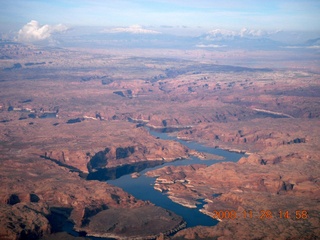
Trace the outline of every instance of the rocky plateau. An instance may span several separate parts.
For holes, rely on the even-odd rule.
[[[243,52],[239,51],[227,52],[201,50],[151,50],[143,52],[129,48],[125,55],[120,50],[35,47],[16,43],[1,43],[0,86],[0,239],[50,239],[54,238],[83,239],[90,235],[125,239],[317,239],[320,235],[320,185],[320,121],[320,78],[318,52],[307,52],[301,62],[297,56],[302,54],[291,50],[276,52],[261,51]],[[176,141],[160,139],[150,135],[146,127],[165,131],[169,129],[180,130],[170,134],[184,140],[198,142],[207,146],[247,153],[238,163],[223,162],[208,166],[203,164],[184,166],[171,166],[149,171],[146,175],[157,178],[154,188],[167,194],[171,200],[192,208],[200,199],[205,202],[202,212],[221,221],[216,226],[187,228],[183,219],[174,213],[141,200],[104,181],[125,174],[136,173],[148,167],[196,155],[206,159],[215,158],[209,154],[195,152]],[[66,233],[65,227],[68,223],[78,234],[74,237]],[[266,59],[253,63],[252,59]],[[273,63],[274,58],[279,57],[277,64]],[[221,215],[232,212],[233,216]]]

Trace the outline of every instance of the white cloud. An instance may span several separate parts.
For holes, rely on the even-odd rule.
[[[37,21],[33,20],[28,23],[22,27],[23,28],[19,30],[18,35],[16,39],[17,41],[26,42],[31,42],[45,40],[50,38],[54,33],[65,32],[69,28],[64,25],[60,24],[56,25],[47,25],[40,26],[40,25]]]
[[[215,29],[208,32],[208,34],[212,36],[218,37],[223,36],[227,37],[231,37],[236,35],[236,32],[228,30],[222,29]]]
[[[195,46],[198,48],[219,48],[226,47],[226,45],[222,45],[212,44],[206,44],[208,45],[203,44],[199,44]]]
[[[293,49],[320,49],[320,46],[318,45],[314,45],[310,46],[286,46],[282,48]]]
[[[236,37],[245,37],[252,38],[265,36],[270,34],[261,30],[256,30],[244,28],[243,28],[239,31],[233,31],[222,29],[215,29],[208,32],[207,33],[205,39],[208,40],[220,40],[233,39]]]
[[[267,34],[264,31],[260,30],[255,30],[251,29],[251,30],[246,28],[242,28],[239,33],[240,36],[243,37],[259,37],[265,35]]]
[[[146,29],[139,25],[131,25],[133,26],[125,27],[118,28],[106,29],[101,32],[110,33],[124,33],[141,34],[160,34],[160,32],[152,30]]]

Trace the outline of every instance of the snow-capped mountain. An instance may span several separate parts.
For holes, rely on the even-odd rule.
[[[269,37],[271,34],[261,30],[252,30],[244,28],[239,31],[233,31],[221,29],[215,29],[208,32],[199,37],[199,42],[196,47],[217,48],[235,48],[254,49],[258,48],[260,49],[264,49],[277,48],[284,45],[283,43],[273,40]]]

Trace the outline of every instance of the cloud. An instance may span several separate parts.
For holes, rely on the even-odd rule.
[[[233,31],[222,29],[215,29],[210,31],[206,33],[205,39],[208,40],[220,40],[233,39],[237,37],[246,38],[253,38],[265,36],[271,34],[261,30],[258,30],[243,28],[239,31]]]
[[[227,30],[223,29],[215,29],[208,32],[204,35],[204,40],[209,41],[220,41],[230,39],[234,39],[237,35],[238,34],[234,31]]]
[[[160,34],[160,32],[152,30],[146,29],[139,25],[131,25],[133,26],[119,28],[107,29],[106,29],[101,32],[108,33],[123,33],[140,34]]]
[[[260,30],[254,30],[252,29],[250,30],[246,28],[242,28],[239,33],[240,36],[243,37],[259,37],[265,35],[267,34],[264,31]]]
[[[60,24],[56,25],[47,25],[40,26],[40,25],[37,21],[33,20],[28,23],[22,27],[23,28],[19,30],[16,40],[22,42],[32,42],[45,40],[50,38],[53,34],[67,31],[68,29],[69,28],[64,25]]]
[[[318,45],[313,45],[311,46],[285,46],[282,48],[293,49],[320,49],[320,46]]]
[[[226,45],[222,45],[212,44],[206,44],[208,45],[203,44],[199,44],[195,46],[198,48],[219,48],[226,47]]]

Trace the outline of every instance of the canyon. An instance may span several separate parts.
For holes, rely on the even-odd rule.
[[[156,50],[140,51],[133,49],[124,53],[119,50],[67,48],[44,48],[13,43],[1,43],[0,106],[0,174],[1,180],[0,200],[0,239],[49,238],[58,234],[64,234],[63,225],[67,222],[71,223],[79,238],[94,236],[129,239],[316,239],[320,234],[319,198],[320,154],[320,108],[319,61],[317,53],[307,52],[310,65],[306,67],[306,62],[279,60],[279,67],[270,64],[274,52],[262,51],[244,53],[236,51],[227,53],[205,50]],[[167,195],[175,202],[192,208],[201,199],[205,204],[200,211],[221,221],[215,226],[198,226],[186,229],[184,220],[175,213],[141,200],[110,184],[106,180],[141,171],[146,168],[196,156],[206,159],[224,159],[204,152],[194,151],[180,143],[176,139],[195,142],[211,147],[246,153],[238,162],[220,162],[210,166],[203,164],[184,166],[168,166],[147,172],[147,176],[156,178],[155,188]],[[164,140],[150,134],[147,128],[168,131],[172,139]],[[301,54],[290,50],[277,53],[285,59]],[[245,57],[268,60],[246,65]],[[235,214],[236,218],[217,216],[216,212],[227,212]],[[286,218],[278,212],[289,212]],[[216,65],[216,58],[222,63]]]

